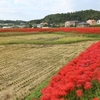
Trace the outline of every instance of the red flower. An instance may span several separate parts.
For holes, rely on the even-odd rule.
[[[100,84],[100,42],[98,42],[94,44],[93,45],[86,49],[86,51],[82,52],[78,57],[73,60],[67,65],[62,68],[61,69],[56,76],[53,77],[48,87],[42,90],[42,95],[43,95],[40,100],[60,100],[60,99],[63,100],[63,98],[61,99],[61,97],[67,96],[70,92],[71,91],[75,89],[76,87],[80,88],[84,87],[85,90],[91,89],[92,87],[92,82],[93,80],[97,80]],[[79,89],[79,90],[76,91],[77,98],[78,97],[84,96],[83,95],[83,91]],[[93,100],[100,100],[97,98],[93,98]]]
[[[76,93],[78,97],[84,96],[83,95],[83,91],[81,90],[77,90]]]
[[[84,89],[86,89],[86,90],[91,88],[92,86],[93,85],[89,82],[86,82],[85,87],[84,85]]]
[[[93,98],[93,100],[99,100],[99,98],[95,97],[97,98]]]
[[[98,78],[98,82],[100,83],[100,78]]]

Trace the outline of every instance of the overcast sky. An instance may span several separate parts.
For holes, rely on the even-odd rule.
[[[27,21],[31,20],[44,18],[46,16],[50,14],[62,13],[75,12],[73,11],[87,10],[91,9],[100,11],[100,0],[0,0],[0,20],[23,20]]]

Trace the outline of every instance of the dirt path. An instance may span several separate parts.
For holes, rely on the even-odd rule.
[[[73,58],[83,51],[92,44],[96,42],[94,41],[87,41],[89,42],[85,42],[70,44],[52,45],[1,45],[0,48],[0,100],[24,100],[24,97],[28,95],[34,87],[45,80],[56,72],[62,67],[66,64]]]

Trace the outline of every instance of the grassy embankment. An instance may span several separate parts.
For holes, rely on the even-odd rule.
[[[67,33],[62,32],[48,33],[35,33],[37,34],[33,33],[34,34],[30,33],[25,33],[21,32],[23,33],[0,33],[0,44],[2,45],[7,44],[5,45],[10,44],[61,44],[72,43],[84,41],[90,41],[88,40],[92,41],[95,40],[99,40],[100,36],[99,34],[83,34]]]

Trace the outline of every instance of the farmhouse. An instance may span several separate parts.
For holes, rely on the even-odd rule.
[[[37,24],[37,28],[42,28],[44,26],[41,24]]]
[[[49,24],[47,22],[46,22],[39,23],[43,26],[47,26]]]
[[[65,27],[76,27],[79,22],[80,21],[74,20],[76,21],[66,21],[65,23]]]
[[[91,25],[85,22],[81,22],[77,24],[77,27],[87,27]]]
[[[91,25],[96,25],[97,24],[96,20],[88,20],[87,23]]]
[[[100,25],[100,20],[97,20],[97,25]]]

